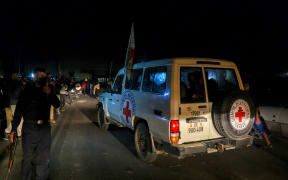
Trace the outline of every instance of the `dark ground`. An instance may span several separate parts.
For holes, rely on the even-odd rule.
[[[273,150],[269,150],[257,147],[252,147],[245,149],[227,151],[223,153],[219,153],[199,155],[181,160],[165,155],[160,155],[154,164],[145,164],[137,158],[133,140],[133,132],[125,128],[118,128],[114,127],[108,132],[99,129],[96,124],[96,114],[95,109],[96,101],[94,98],[84,97],[70,107],[68,106],[65,112],[60,115],[56,118],[57,123],[52,130],[53,137],[52,150],[52,156],[50,170],[51,180],[77,180],[81,179],[85,180],[104,179],[217,179],[221,180],[226,179],[240,180],[261,179],[281,179],[286,180],[288,176],[288,139],[275,139],[273,142]],[[5,142],[0,142],[0,179],[3,180],[7,169],[8,155],[6,149],[9,143]],[[20,179],[20,165],[22,152],[20,142],[16,154],[16,159],[11,176],[10,180],[16,180]]]

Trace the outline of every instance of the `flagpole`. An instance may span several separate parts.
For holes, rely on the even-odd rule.
[[[134,30],[134,23],[132,23],[130,35],[129,40],[128,46],[126,54],[124,69],[124,77],[125,81],[123,81],[122,88],[124,88],[125,84],[123,83],[130,80],[131,73],[133,66],[133,62],[135,54],[135,47]]]

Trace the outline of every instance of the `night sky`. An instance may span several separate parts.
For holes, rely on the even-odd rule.
[[[226,1],[205,0],[197,1],[157,1],[157,3],[148,1],[104,1],[100,3],[96,1],[72,1],[67,2],[53,1],[37,1],[29,3],[23,1],[6,3],[1,2],[0,7],[1,14],[0,19],[0,58],[6,60],[19,59],[23,62],[38,61],[48,62],[56,59],[70,59],[73,64],[79,59],[88,59],[91,63],[95,64],[113,61],[117,67],[123,66],[130,31],[131,23],[135,21],[136,61],[144,61],[169,57],[207,57],[218,58],[235,61],[240,68],[246,72],[271,74],[288,71],[287,62],[288,35],[287,14],[286,5],[275,1],[265,2],[257,0],[247,1],[234,0]]]

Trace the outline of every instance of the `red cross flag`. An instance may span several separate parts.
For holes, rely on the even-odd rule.
[[[133,62],[135,54],[135,46],[134,29],[134,24],[132,24],[130,36],[129,41],[126,57],[125,62],[125,67],[127,79],[129,80],[130,78],[133,65]]]

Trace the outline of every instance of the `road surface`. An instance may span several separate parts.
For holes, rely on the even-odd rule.
[[[245,180],[252,180],[256,179],[263,180],[279,179],[287,180],[288,174],[288,140],[278,139],[274,139],[273,150],[256,147],[238,150],[233,150],[220,153],[198,155],[181,160],[167,155],[160,155],[155,163],[151,164],[145,164],[137,158],[133,140],[133,132],[125,128],[112,127],[110,131],[105,131],[98,128],[96,124],[96,112],[95,110],[96,102],[95,98],[83,97],[70,106],[68,105],[65,111],[60,115],[56,117],[57,124],[52,127],[52,135],[53,137],[50,170],[50,174],[51,180],[81,180],[114,179],[188,179]],[[0,142],[0,179],[3,180],[7,169],[8,156],[7,151],[8,142]],[[15,162],[10,180],[21,180],[20,173],[22,150],[21,152],[21,142],[17,149]]]

